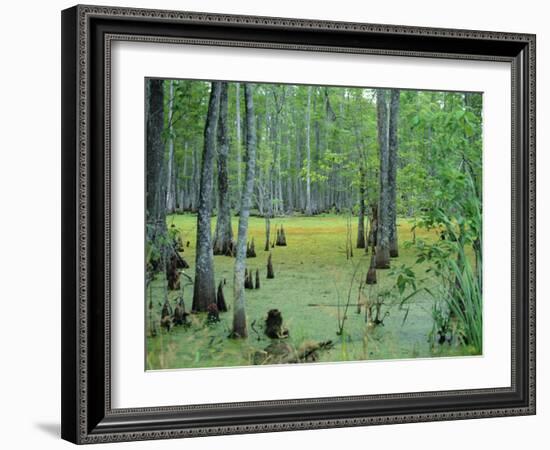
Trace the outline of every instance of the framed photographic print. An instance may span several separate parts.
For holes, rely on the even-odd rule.
[[[62,258],[62,437],[76,443],[87,443],[535,414],[535,35],[91,6],[76,6],[62,12]]]

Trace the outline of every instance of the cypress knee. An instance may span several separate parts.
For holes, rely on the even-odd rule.
[[[276,309],[270,309],[268,313],[267,317],[265,321],[265,334],[270,338],[274,339],[278,339],[288,337],[289,334],[287,329],[283,328],[283,319],[280,311]]]
[[[224,296],[223,287],[223,283],[224,282],[220,281],[217,292],[217,303],[216,301],[217,307],[219,312],[225,312],[228,310],[227,307]]]
[[[168,316],[170,316],[171,312],[171,309],[169,304],[168,301],[165,301],[165,302],[162,309],[161,316],[162,318]]]
[[[207,310],[207,322],[210,323],[214,323],[219,322],[219,312],[216,303],[212,303],[208,305]]]
[[[166,266],[166,278],[168,282],[168,290],[180,290],[180,279],[179,281],[180,275],[178,269],[178,264],[176,255],[175,251],[170,258],[170,259]]]
[[[172,324],[172,320],[171,320],[170,316],[164,316],[161,320],[161,327],[165,329],[168,333],[169,332]]]
[[[272,261],[272,254],[270,253],[268,257],[267,268],[267,278],[269,279],[273,279],[274,277],[274,271]]]
[[[247,242],[247,247],[246,254],[247,258],[251,258],[256,257],[255,246],[254,242],[254,238],[252,238],[252,239],[248,244]]]
[[[256,269],[255,280],[255,289],[260,289],[260,278],[259,271],[260,270]]]
[[[185,311],[185,307],[183,299],[184,298],[180,298],[180,299],[174,310],[173,319],[174,326],[175,325],[184,325],[187,323],[187,319],[188,313]]]
[[[252,282],[252,271],[248,271],[247,268],[245,272],[245,276],[244,285],[245,289],[252,289],[254,288]]]
[[[374,248],[373,247],[372,253],[369,270],[368,270],[366,278],[366,284],[368,285],[372,285],[377,283],[376,267],[375,260],[376,256]]]
[[[277,232],[276,243],[277,246],[280,246],[282,241],[281,234],[281,229],[277,228]]]

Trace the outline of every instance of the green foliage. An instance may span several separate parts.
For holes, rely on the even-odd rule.
[[[416,276],[414,272],[411,268],[406,266],[405,264],[401,264],[401,265],[397,267],[393,267],[390,274],[396,278],[395,285],[398,291],[401,296],[403,295],[406,289],[410,288],[416,291],[417,289]]]
[[[449,262],[451,273],[455,279],[455,288],[452,296],[448,297],[447,303],[449,308],[450,316],[457,318],[459,324],[458,333],[459,337],[464,344],[473,346],[478,352],[482,353],[482,333],[483,329],[482,310],[482,302],[481,279],[469,260],[464,253],[464,249],[459,249],[459,260],[463,264],[459,264],[453,260]]]
[[[434,241],[418,240],[414,247],[417,252],[416,264],[428,263],[428,268],[424,270],[431,278],[433,286],[421,288],[430,294],[434,300],[432,312],[434,324],[430,337],[434,343],[438,335],[442,339],[449,333],[465,345],[470,345],[481,353],[482,349],[482,269],[481,236],[482,226],[481,203],[476,194],[473,179],[471,175],[449,171],[447,178],[449,185],[449,191],[434,192],[434,208],[426,210],[419,224],[426,229],[436,230],[441,238]],[[413,294],[404,298],[403,303],[419,291],[414,286],[415,273],[411,269],[403,268],[412,276],[409,282],[414,290]],[[404,292],[407,279],[400,272],[397,283],[401,286],[400,293]],[[448,205],[445,210],[443,204]],[[457,195],[460,190],[462,195]]]

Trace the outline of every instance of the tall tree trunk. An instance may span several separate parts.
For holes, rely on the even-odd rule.
[[[389,159],[388,130],[387,91],[384,89],[377,89],[376,93],[377,97],[377,118],[378,138],[380,162],[379,179],[379,196],[377,236],[376,259],[376,268],[383,269],[390,267],[389,243],[389,239],[391,224],[389,213],[389,208],[390,198],[388,186]]]
[[[365,170],[363,166],[363,162],[361,160],[359,169],[360,173],[359,198],[358,230],[356,248],[366,248],[365,237],[365,213],[366,209],[365,204],[365,183],[366,181]]]
[[[256,132],[253,99],[253,85],[249,84],[245,84],[246,122],[246,175],[245,184],[242,192],[239,219],[238,236],[236,248],[236,256],[234,272],[234,296],[233,337],[247,338],[246,307],[245,300],[244,279],[246,259],[246,249],[248,225],[248,220],[250,212],[250,206],[254,183],[256,156]]]
[[[357,248],[368,248],[365,241],[366,230],[365,229],[365,222],[366,206],[365,202],[366,192],[366,172],[367,156],[366,151],[363,146],[361,131],[358,123],[356,123],[354,127],[358,161],[359,167],[359,202],[358,221]],[[359,120],[363,117],[361,103],[356,113]]]
[[[197,210],[199,201],[200,183],[200,159],[198,147],[199,147],[196,141],[193,146],[193,174],[192,193],[193,191],[192,198],[192,205],[191,209],[194,213]]]
[[[264,251],[269,251],[270,245],[270,233],[271,227],[270,218],[267,214],[265,217],[265,236],[266,236],[265,240]]]
[[[293,195],[292,182],[293,184],[292,178],[291,150],[291,146],[289,140],[289,133],[288,130],[285,136],[285,143],[287,150],[287,176],[286,174],[287,181],[286,185],[287,189],[287,209],[288,213],[292,213],[294,209]]]
[[[315,156],[311,158],[314,165],[318,164],[321,146],[320,142],[320,124],[317,118],[317,95],[315,95],[312,110],[316,118],[313,123],[314,139],[314,147],[315,151],[314,154]],[[312,186],[312,211],[319,212],[319,183],[314,183]],[[317,92],[314,93],[317,94]]]
[[[228,158],[229,146],[227,117],[228,113],[228,86],[227,82],[223,82],[221,87],[218,126],[217,132],[218,144],[218,211],[213,250],[214,255],[224,255],[233,256],[233,234],[231,224],[231,214],[228,172]]]
[[[186,206],[185,201],[189,199],[188,181],[187,168],[188,151],[187,150],[187,141],[185,141],[184,146],[184,150],[183,165],[182,170],[183,176],[181,181],[182,187],[179,192],[180,198],[180,208],[185,211],[187,204]]]
[[[241,141],[242,143],[241,134],[241,123],[240,100],[240,83],[236,83],[236,142],[237,164],[237,182],[238,190],[237,192],[239,201],[241,197],[242,181],[242,170]]]
[[[300,135],[302,128],[298,126],[298,122],[296,116],[295,118],[296,148],[295,171],[295,206],[302,211],[304,210],[303,195],[302,180],[301,176],[302,164],[301,140]]]
[[[180,211],[180,208],[178,196],[180,180],[181,179],[180,174],[180,167],[178,164],[174,164],[173,173],[173,191],[172,195],[173,201],[173,209],[175,212]]]
[[[389,244],[389,249],[390,257],[398,257],[397,211],[397,188],[396,184],[397,180],[398,130],[399,115],[400,99],[400,93],[399,89],[392,89],[390,99],[389,132],[388,182],[389,198],[389,210],[388,212],[390,221]]]
[[[274,149],[274,153],[273,168],[274,170],[272,179],[274,184],[273,188],[274,192],[275,203],[274,207],[277,214],[282,214],[284,211],[284,203],[282,185],[281,162],[282,130],[281,123],[284,115],[283,113],[286,95],[286,87],[283,86],[279,89],[274,87],[272,91],[274,102],[274,112],[272,117],[271,136]]]
[[[281,152],[280,137],[277,142],[277,175],[276,186],[277,206],[279,214],[284,214],[284,203],[282,186],[281,167]]]
[[[215,153],[216,135],[221,89],[221,82],[212,82],[209,104],[204,133],[204,142],[200,184],[197,223],[197,235],[196,262],[192,310],[199,311],[206,311],[208,306],[212,303],[216,303],[216,295],[211,234],[212,195],[213,191],[213,162]]]
[[[278,182],[280,170],[280,152],[278,130],[278,126],[279,116],[276,110],[271,121],[271,134],[270,132],[271,143],[273,150],[273,160],[270,172],[270,184],[271,202],[274,215],[281,215],[280,206],[281,208],[278,188]],[[278,107],[275,103],[275,109]]]
[[[163,80],[152,79],[148,81],[146,94],[147,98],[146,109],[147,139],[147,212],[148,222],[155,226],[159,216],[159,204],[158,197],[161,191],[161,179],[164,154],[164,144],[162,138],[162,134],[164,123],[163,88]]]
[[[312,215],[311,192],[311,176],[310,172],[311,166],[311,145],[310,140],[311,118],[311,96],[312,88],[310,85],[308,88],[307,102],[306,117],[306,185],[306,215]]]
[[[173,127],[174,105],[174,81],[170,79],[169,90],[168,113],[169,139],[168,144],[169,149],[167,175],[167,185],[166,202],[167,212],[171,213],[174,212],[175,208],[174,169],[174,142]]]
[[[166,241],[167,230],[166,225],[166,210],[163,174],[165,148],[162,134],[164,127],[164,89],[163,80],[155,79],[150,79],[146,85],[146,100],[147,154],[147,178],[146,182],[147,188],[146,198],[147,236],[148,242],[157,247],[164,253],[165,247],[162,243]]]

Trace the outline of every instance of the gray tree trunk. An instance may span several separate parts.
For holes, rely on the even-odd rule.
[[[310,85],[308,88],[307,102],[306,117],[306,211],[306,215],[312,215],[311,192],[311,176],[310,172],[311,168],[311,145],[310,140],[311,118],[311,96],[312,88]]]
[[[269,251],[270,245],[270,232],[271,228],[270,217],[266,214],[265,221],[265,232],[266,238],[265,240],[264,251]]]
[[[214,255],[224,255],[233,256],[233,234],[231,224],[231,214],[228,169],[228,156],[229,150],[228,127],[227,117],[228,113],[228,86],[227,82],[223,82],[221,88],[219,114],[217,134],[218,142],[218,211],[213,250]]]
[[[277,173],[276,186],[277,210],[280,215],[284,212],[284,203],[282,186],[281,167],[281,138],[279,135],[279,130],[277,130],[277,140],[275,144],[276,146],[276,169]],[[279,127],[278,126],[279,122],[279,116],[277,116],[277,120],[275,126]]]
[[[303,211],[304,210],[303,195],[302,183],[301,174],[302,164],[301,141],[301,132],[302,128],[298,126],[298,122],[297,117],[294,117],[295,127],[295,133],[296,139],[295,144],[296,148],[295,169],[295,207]]]
[[[207,116],[205,125],[203,154],[200,183],[197,223],[197,240],[195,277],[192,309],[196,311],[205,311],[210,303],[216,303],[216,296],[214,276],[214,269],[211,236],[212,195],[213,191],[213,162],[215,153],[216,135],[221,89],[221,82],[213,82],[211,90]]]
[[[287,150],[287,185],[286,183],[287,191],[287,211],[291,214],[294,209],[293,195],[292,184],[292,175],[291,177],[292,169],[291,152],[291,148],[288,137],[288,131],[285,139],[285,143]]]
[[[356,244],[357,248],[366,248],[365,234],[366,235],[365,225],[366,203],[365,205],[366,189],[366,163],[367,161],[366,152],[363,147],[361,131],[357,122],[354,127],[357,150],[357,155],[359,167],[359,200],[358,223],[358,231]],[[360,107],[357,112],[357,116],[361,121],[362,114],[362,110]]]
[[[192,205],[191,209],[194,213],[198,207],[200,187],[200,160],[197,141],[196,143],[196,139],[193,146],[193,172],[192,195]]]
[[[388,181],[389,199],[389,211],[388,211],[390,222],[389,247],[390,257],[398,257],[398,249],[397,218],[397,185],[396,187],[397,169],[398,139],[399,105],[400,107],[400,91],[392,88],[390,98],[389,133]]]
[[[146,101],[147,153],[146,157],[147,167],[147,178],[146,182],[147,188],[146,198],[147,236],[149,243],[156,246],[160,245],[167,233],[166,224],[166,210],[163,177],[164,156],[165,150],[162,134],[164,126],[164,91],[163,80],[151,79],[146,85]]]
[[[379,197],[378,216],[376,258],[376,268],[383,269],[390,267],[389,240],[391,225],[389,210],[390,196],[388,175],[389,169],[388,120],[387,91],[383,89],[377,89],[376,93],[377,97],[377,120],[379,151],[380,158],[379,183]]]
[[[179,192],[180,196],[180,206],[184,211],[187,207],[185,201],[189,199],[188,181],[187,168],[188,151],[187,150],[187,141],[185,141],[184,148],[184,154],[182,172],[183,173],[182,188]]]
[[[246,251],[248,224],[254,181],[256,157],[256,133],[253,98],[253,85],[249,84],[245,84],[246,122],[246,175],[244,188],[242,190],[241,202],[239,218],[238,237],[236,247],[236,257],[234,271],[234,299],[233,336],[243,338],[247,337],[246,309],[244,283],[244,279],[246,260]]]
[[[242,171],[241,167],[242,163],[241,148],[241,124],[240,101],[240,83],[236,83],[236,142],[237,164],[237,173],[238,199],[240,200],[241,195],[242,181],[242,177],[241,173]]]
[[[168,158],[167,181],[166,207],[168,212],[171,213],[175,211],[175,191],[174,168],[174,144],[173,127],[174,105],[174,81],[170,79],[169,90],[168,113],[169,139],[168,141],[169,153]]]
[[[281,164],[281,160],[282,132],[281,122],[283,121],[284,114],[283,112],[286,94],[285,86],[283,85],[280,92],[278,93],[274,90],[275,101],[274,102],[275,110],[273,128],[273,134],[275,150],[276,180],[274,180],[275,184],[275,197],[277,200],[276,205],[277,213],[280,214],[284,213],[284,202],[282,185]]]
[[[359,199],[358,227],[357,241],[356,244],[357,248],[366,248],[365,235],[365,214],[366,210],[365,203],[365,183],[366,181],[365,170],[363,166],[363,161],[361,161],[359,170],[360,172]]]

